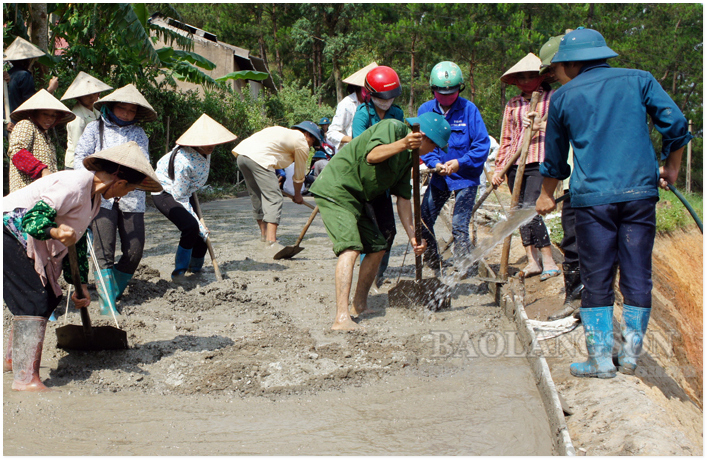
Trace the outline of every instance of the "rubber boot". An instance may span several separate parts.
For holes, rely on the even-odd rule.
[[[185,249],[178,245],[175,257],[175,270],[172,272],[171,277],[173,282],[180,282],[185,280],[185,275],[190,263],[191,257],[192,249]]]
[[[99,307],[100,315],[105,316],[112,316],[111,309],[116,315],[120,315],[115,308],[116,290],[116,285],[112,268],[100,270],[96,276],[95,283],[96,288],[99,298]],[[104,292],[104,284],[107,291],[108,292]]]
[[[191,257],[188,268],[189,272],[197,274],[198,273],[200,273],[203,267],[205,258],[203,257],[199,258],[193,257]]]
[[[39,373],[43,344],[47,322],[47,318],[34,316],[15,316],[13,320],[13,363],[14,379],[11,390],[22,391],[52,391],[40,381]]]
[[[134,274],[129,274],[118,270],[113,266],[112,270],[115,283],[115,297],[116,299],[122,296],[129,282],[132,278]]]
[[[616,369],[612,361],[613,333],[613,306],[605,306],[607,307],[580,308],[581,319],[584,327],[588,360],[582,363],[574,363],[570,365],[570,371],[573,376],[582,377],[613,378],[616,374]]]
[[[3,373],[12,372],[12,344],[13,340],[14,322],[10,330],[8,337],[8,341],[4,356],[3,367]]]
[[[636,307],[624,304],[623,309],[623,317],[621,327],[622,346],[619,352],[618,360],[619,364],[619,372],[626,374],[633,375],[637,366],[637,359],[641,352],[644,338],[647,328],[650,316],[651,308]]]
[[[565,288],[565,299],[562,307],[553,313],[548,317],[548,321],[553,321],[565,318],[574,314],[581,307],[581,296],[584,286],[581,281],[579,263],[572,263],[570,264],[563,264],[563,272]]]

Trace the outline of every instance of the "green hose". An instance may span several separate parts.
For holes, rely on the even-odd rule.
[[[701,233],[703,233],[703,227],[702,222],[695,211],[692,207],[680,192],[672,185],[668,184],[669,189],[673,192],[682,203],[687,209],[695,221],[699,228]]]

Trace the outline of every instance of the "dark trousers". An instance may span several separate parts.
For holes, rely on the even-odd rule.
[[[396,235],[396,225],[391,195],[387,190],[385,194],[380,195],[369,202],[365,205],[367,209],[367,214],[370,214],[369,203],[373,211],[373,216],[369,215],[378,227],[386,240],[387,246],[386,251],[390,251]]]
[[[199,223],[192,214],[173,198],[171,194],[164,192],[158,195],[153,195],[153,202],[159,211],[163,214],[173,223],[177,226],[181,233],[179,244],[183,249],[192,249],[192,257],[196,258],[200,258],[204,257],[207,250],[207,246],[205,242],[201,237],[199,233]]]
[[[56,296],[48,281],[45,287],[34,268],[34,260],[28,257],[23,245],[3,226],[3,299],[12,314],[18,316],[39,316],[48,318],[60,302],[62,296]]]
[[[572,207],[570,198],[569,197],[563,201],[561,216],[561,221],[564,235],[562,240],[560,246],[564,254],[564,264],[576,264],[579,262],[579,258],[577,246],[575,223],[576,219],[575,214],[575,209]]]
[[[144,213],[130,213],[120,211],[118,203],[114,203],[113,208],[109,210],[104,208],[100,209],[99,213],[91,225],[94,241],[93,245],[100,269],[114,268],[126,274],[134,274],[142,257],[145,240]],[[120,260],[115,265],[115,253],[118,234],[120,237],[122,254]]]
[[[518,203],[520,207],[526,207],[530,206],[535,207],[535,203],[540,195],[542,186],[543,178],[539,170],[539,163],[531,163],[526,165],[523,176],[523,179]],[[527,224],[519,228],[521,236],[523,247],[532,246],[539,248],[544,248],[551,244],[547,229],[541,216],[537,215]],[[518,167],[515,165],[508,170],[508,178],[509,186],[512,192],[514,186]]]
[[[613,278],[613,266],[617,261],[620,271],[620,288],[625,304],[646,308],[651,308],[652,275],[651,258],[655,235],[655,198],[590,207],[575,208],[577,243],[578,247],[581,278],[585,288],[582,294],[582,307],[587,308],[614,305]]]

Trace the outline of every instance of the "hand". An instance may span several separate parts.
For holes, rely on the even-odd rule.
[[[52,94],[55,92],[58,87],[59,83],[58,77],[54,76],[56,77],[52,77],[47,88],[47,91]]]
[[[6,131],[9,133],[11,133],[13,129],[15,124],[12,122],[10,122],[6,127]]]
[[[292,198],[292,201],[300,205],[304,203],[304,200],[301,194],[302,193],[295,193]],[[300,185],[302,184],[298,184],[296,185]]]
[[[420,132],[417,133],[411,132],[406,137],[401,140],[405,146],[404,149],[410,150],[419,149],[421,145],[423,137],[423,134]]]
[[[7,71],[3,71],[3,78],[5,82],[9,83],[11,78],[8,72]]]
[[[434,170],[433,172],[442,176],[448,175],[447,174],[445,166],[441,163],[437,163],[435,166]]]
[[[674,184],[677,179],[678,173],[680,171],[674,171],[670,169],[666,169],[666,166],[661,166],[660,169],[659,183],[659,187],[667,191],[670,190],[667,184]]]
[[[410,239],[411,244],[413,248],[415,255],[422,255],[425,251],[427,247],[427,243],[425,239],[421,239],[421,244],[418,245],[415,238],[414,237]]]
[[[74,229],[67,225],[62,223],[58,227],[50,229],[50,235],[53,239],[57,240],[63,244],[67,247],[75,244],[78,238]]]
[[[504,176],[502,176],[498,173],[495,173],[491,181],[494,187],[497,187],[501,185],[504,181]]]
[[[556,202],[552,196],[549,196],[545,193],[541,193],[540,197],[536,200],[536,210],[539,215],[545,215],[555,210],[556,206]]]
[[[453,159],[448,161],[444,164],[444,166],[446,170],[446,174],[449,175],[456,173],[459,169],[459,163],[457,159]]]
[[[346,144],[352,141],[354,139],[350,136],[343,136],[340,142],[340,147],[338,148],[341,148]]]
[[[74,292],[71,297],[74,303],[76,308],[85,308],[89,306],[91,301],[90,295],[87,288],[87,284],[82,284],[81,287],[84,295],[83,299],[78,298],[77,292]]]
[[[39,177],[44,177],[50,175],[51,173],[48,168],[45,168],[41,170],[41,176]]]
[[[535,116],[532,131],[545,131],[546,122],[542,121],[542,119],[538,116],[538,112],[534,111],[527,114],[522,118],[522,124],[523,128],[527,128],[530,124],[530,117]]]

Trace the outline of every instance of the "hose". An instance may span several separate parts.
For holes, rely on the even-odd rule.
[[[672,185],[668,184],[669,189],[673,192],[682,203],[687,209],[693,218],[695,222],[699,228],[700,232],[703,233],[703,227],[702,222],[695,211],[682,194]]]

